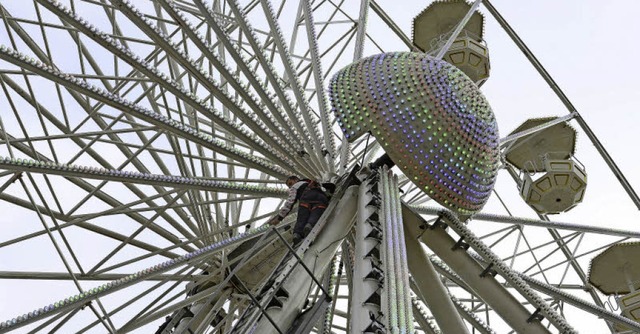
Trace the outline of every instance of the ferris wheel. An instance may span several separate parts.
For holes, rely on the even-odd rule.
[[[640,231],[627,223],[637,217],[640,199],[604,143],[510,23],[490,1],[453,0],[401,5],[381,1],[283,0],[221,1],[35,0],[31,2],[0,0],[0,250],[0,332],[126,333],[640,333],[640,295]],[[284,181],[291,175],[336,186],[320,219],[297,241],[294,236],[295,213],[274,225],[266,223],[277,214],[290,193]],[[539,101],[517,101],[523,113],[504,109],[518,78],[494,59],[516,49],[559,107],[545,113],[530,113]],[[498,30],[513,49],[491,47]]]

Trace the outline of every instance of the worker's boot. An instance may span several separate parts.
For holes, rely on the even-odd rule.
[[[303,235],[304,237],[308,236],[311,231],[312,231],[313,227],[311,224],[307,224],[307,226],[306,224],[303,230]]]
[[[294,247],[295,246],[301,243],[303,239],[303,236],[299,235],[299,234],[294,232],[293,235],[293,239],[292,243]]]

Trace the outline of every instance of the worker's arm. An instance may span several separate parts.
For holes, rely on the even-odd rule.
[[[289,189],[288,197],[284,204],[281,208],[277,217],[281,222],[288,214],[289,214],[293,207],[293,206],[297,200],[297,193],[299,186],[298,182],[296,184]]]
[[[337,186],[333,183],[322,183],[322,187],[326,190],[326,193],[331,194],[335,193],[336,187]]]
[[[287,199],[279,211],[278,215],[267,222],[272,225],[276,225],[281,221],[289,214],[297,200],[297,193],[300,186],[301,182],[297,183],[289,189],[288,197]]]

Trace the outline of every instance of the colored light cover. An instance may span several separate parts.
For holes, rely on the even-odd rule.
[[[499,140],[498,129],[494,115],[487,101],[478,88],[462,71],[442,60],[438,60],[423,53],[409,52],[397,52],[380,54],[363,59],[340,70],[330,81],[330,94],[332,109],[348,141],[352,141],[368,131],[376,138],[386,152],[407,177],[441,205],[465,215],[470,215],[480,210],[486,202],[494,185],[499,165]]]

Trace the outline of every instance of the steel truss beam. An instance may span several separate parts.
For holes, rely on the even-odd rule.
[[[358,196],[358,203],[357,220],[355,225],[353,275],[354,284],[350,286],[349,327],[351,332],[363,332],[367,329],[373,329],[381,323],[381,312],[380,287],[382,276],[379,265],[380,257],[380,245],[381,241],[379,216],[375,204],[380,194],[374,194],[373,188],[376,181],[372,180],[365,180],[360,186]]]
[[[551,333],[539,321],[529,322],[533,310],[529,310],[497,281],[492,275],[480,275],[486,270],[465,251],[456,247],[456,241],[440,226],[429,225],[424,220],[405,205],[403,209],[404,225],[408,238],[418,239],[424,243],[458,275],[463,279],[473,292],[493,308],[496,313],[512,328],[519,333],[535,333],[546,334]]]
[[[615,229],[604,227],[580,224],[575,224],[556,221],[531,219],[531,218],[518,217],[484,213],[476,213],[470,219],[475,220],[518,225],[531,226],[546,228],[551,228],[561,230],[580,232],[593,233],[630,238],[640,238],[640,232],[628,230]],[[410,205],[411,209],[418,213],[437,216],[442,210],[442,208],[422,206]]]
[[[167,261],[162,263],[92,289],[84,293],[75,295],[55,303],[33,311],[27,314],[21,315],[7,322],[0,323],[0,333],[4,333],[24,326],[34,322],[62,312],[82,307],[92,300],[112,293],[187,264],[205,259],[209,257],[213,254],[238,243],[254,238],[263,234],[268,231],[270,226],[264,225],[256,229],[251,230],[245,233],[218,242],[175,259]]]
[[[351,228],[354,222],[357,206],[357,187],[352,187],[344,190],[344,195],[336,195],[340,200],[333,200],[321,218],[304,241],[295,252],[302,260],[301,266],[295,256],[291,258],[275,280],[273,286],[266,292],[264,296],[272,296],[278,288],[282,287],[285,291],[290,291],[289,298],[283,302],[283,308],[273,308],[266,311],[277,325],[281,329],[289,328],[301,310],[308,296],[305,292],[309,290],[313,280],[303,266],[310,268],[316,281],[322,277],[339,248],[340,242]],[[255,327],[259,333],[275,333],[275,328],[263,317],[255,323]],[[247,325],[238,333],[244,333],[254,321],[248,320]]]
[[[383,240],[382,252],[385,289],[386,297],[381,305],[386,306],[385,318],[387,318],[386,329],[394,333],[414,333],[414,322],[412,311],[406,248],[405,237],[402,226],[403,221],[398,182],[397,177],[388,170],[387,166],[383,166],[378,172],[380,178],[378,186],[380,193],[380,215]]]
[[[29,160],[4,158],[0,157],[0,169],[4,169],[19,172],[28,172],[69,177],[104,180],[108,181],[139,184],[156,185],[170,187],[237,194],[260,195],[267,197],[282,198],[286,198],[287,194],[285,190],[278,188],[263,187],[248,185],[240,185],[233,183],[202,178],[185,177],[181,176],[152,174],[115,170],[108,170],[101,168],[82,166],[61,164],[57,164],[49,162]]]
[[[290,174],[284,169],[274,165],[263,159],[230,147],[224,143],[213,139],[208,135],[140,106],[132,103],[104,90],[61,72],[54,68],[40,62],[2,45],[0,49],[0,58],[62,85],[99,101],[157,126],[162,129],[178,135],[184,138],[239,161],[249,166],[278,178],[283,178]]]
[[[562,301],[592,314],[596,314],[601,318],[608,322],[618,324],[636,331],[640,331],[640,323],[627,318],[621,315],[612,312],[600,306],[590,303],[572,295],[556,287],[533,278],[531,276],[515,271],[513,272],[518,275],[534,289],[540,292]],[[479,255],[475,254],[470,255],[480,262],[486,263]]]
[[[69,181],[84,190],[95,195],[97,198],[114,207],[119,207],[123,205],[111,196],[97,189],[92,185],[86,181],[75,178],[70,178]],[[152,225],[148,228],[170,242],[175,243],[180,243],[180,239],[160,226]],[[12,145],[29,156],[41,159],[45,159],[44,155],[32,150],[27,146],[21,143],[15,143]],[[86,227],[91,230],[101,230],[100,234],[118,238],[119,234],[104,228],[95,226],[92,229],[91,224],[80,222],[76,224],[82,227]],[[11,199],[13,203],[17,204],[26,208],[34,209],[33,205],[19,198],[4,194],[0,194],[0,196]],[[125,213],[135,221],[144,225],[148,220],[143,216],[137,213]],[[177,225],[177,222],[169,221],[175,223],[174,227],[181,232],[188,237],[192,235],[182,227]],[[183,248],[188,251],[192,251],[193,247],[183,244]],[[63,215],[60,212],[61,217],[67,217],[63,220],[68,220],[67,214]],[[44,160],[49,163],[53,163],[49,160]],[[48,210],[41,211],[46,214]]]
[[[446,333],[453,333],[468,334],[469,332],[451,298],[430,260],[421,245],[418,239],[414,237],[405,224],[404,229],[408,260],[409,270],[414,278],[415,290],[416,294],[428,305],[440,329]],[[405,220],[411,218],[403,217]]]
[[[38,280],[69,280],[73,277],[79,281],[114,281],[129,276],[129,274],[106,273],[87,275],[77,272],[72,273],[72,274],[60,272],[43,272],[21,271],[0,271],[0,279]],[[166,274],[168,275],[159,275],[146,279],[149,281],[158,281],[165,280],[170,281],[181,280],[195,280],[205,278],[201,275],[190,275],[185,277],[184,275]]]

